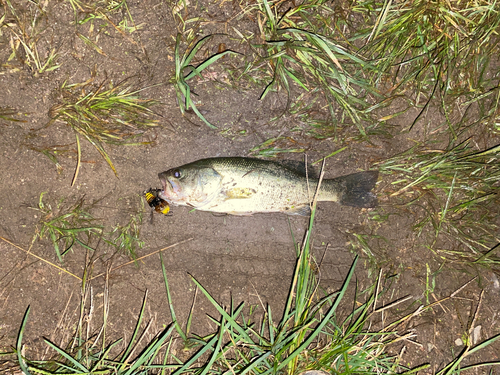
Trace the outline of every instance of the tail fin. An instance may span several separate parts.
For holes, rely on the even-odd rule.
[[[377,182],[379,171],[367,171],[365,172],[361,172],[339,177],[334,179],[338,183],[341,188],[339,204],[363,208],[371,208],[376,207],[378,202],[376,195],[371,192]]]

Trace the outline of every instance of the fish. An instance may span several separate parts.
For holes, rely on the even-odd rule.
[[[157,195],[173,206],[187,206],[197,210],[245,216],[260,213],[272,213],[279,212],[291,215],[309,215],[311,205],[320,179],[309,176],[305,172],[278,162],[242,157],[217,157],[203,159],[171,169],[158,174],[163,189]],[[375,187],[378,177],[378,171],[364,171],[321,181],[317,201],[333,201],[343,205],[364,208],[372,208],[377,206],[377,196],[370,191]]]

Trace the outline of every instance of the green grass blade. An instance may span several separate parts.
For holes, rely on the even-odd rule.
[[[354,273],[355,267],[359,256],[356,256],[346,277],[344,281],[343,285],[338,294],[334,302],[328,311],[319,323],[309,335],[298,348],[293,351],[286,359],[281,362],[277,368],[277,372],[284,367],[305,349],[309,346],[314,339],[319,335],[325,326],[330,320],[335,312],[346,291],[350,281]],[[272,372],[270,370],[265,373],[266,375]]]
[[[188,75],[183,79],[186,81],[192,78],[196,75],[201,76],[201,71],[202,71],[210,65],[218,60],[228,54],[236,54],[238,53],[230,50],[227,50],[213,55],[196,67],[197,68],[191,67],[194,70]]]
[[[106,161],[111,168],[114,173],[117,178],[119,176],[118,175],[113,163],[101,144],[95,140],[89,135],[85,133],[81,133],[96,149]]]
[[[113,349],[113,347],[122,341],[122,339],[120,338],[114,342],[109,345],[103,352],[98,361],[96,361],[94,365],[90,370],[89,372],[92,374],[98,373],[98,368],[102,366],[104,366],[104,364],[108,357],[109,352]]]
[[[189,369],[192,364],[196,363],[199,359],[201,357],[216,344],[218,338],[219,337],[215,336],[207,342],[203,342],[201,348],[187,361],[177,370],[171,375],[179,375],[185,373],[187,369]]]
[[[226,323],[224,317],[221,320],[219,327],[219,333],[217,337],[217,342],[212,354],[210,358],[206,364],[205,365],[203,370],[200,375],[205,375],[209,372],[213,370],[212,366],[220,353],[219,353],[224,341],[223,338],[225,331],[226,326],[225,328]]]
[[[21,369],[26,375],[30,375],[31,374],[26,365],[26,363],[23,357],[22,356],[22,341],[27,322],[30,310],[30,306],[29,305],[25,312],[17,338],[16,349],[16,353],[19,365]]]
[[[128,357],[133,348],[135,339],[138,334],[142,321],[143,318],[146,305],[148,293],[147,289],[144,295],[143,302],[137,320],[136,326],[132,335],[130,339],[129,343],[120,360],[123,364],[122,369],[128,359]]]
[[[191,103],[191,105],[190,105],[193,110],[197,115],[206,125],[212,129],[217,129],[217,127],[213,125],[205,119],[206,118],[202,115],[194,104],[195,103]]]
[[[499,339],[500,339],[500,334],[498,334],[486,340],[475,346],[469,350],[468,354],[472,354],[479,350],[480,350],[490,345]]]
[[[44,339],[44,340],[48,346],[49,346],[53,349],[60,355],[68,361],[74,366],[73,368],[83,372],[84,373],[88,373],[88,369],[71,356],[71,355],[60,348],[49,340],[45,338]]]
[[[166,271],[163,260],[162,254],[160,251],[160,260],[162,268],[163,277],[167,295],[167,299],[172,320],[174,325],[177,332],[181,337],[186,344],[187,341],[187,337],[183,330],[182,329],[177,319],[174,309],[170,292],[169,287]]]
[[[200,289],[204,293],[207,298],[222,316],[223,316],[233,329],[234,329],[243,337],[246,342],[254,342],[235,320],[232,315],[231,317],[208,292],[192,275],[191,277],[193,281]],[[236,311],[233,316],[237,316],[243,307],[243,303]]]
[[[135,371],[149,361],[153,360],[157,352],[171,333],[175,327],[172,325],[166,329],[161,333],[159,337],[152,341],[141,353],[137,359],[135,359],[133,363],[127,371],[122,375],[132,375],[138,373]],[[144,367],[146,370],[148,366]]]
[[[209,39],[213,37],[213,35],[207,35],[198,41],[188,54],[182,59],[180,67],[185,67],[190,64],[191,61],[194,57],[198,51]]]

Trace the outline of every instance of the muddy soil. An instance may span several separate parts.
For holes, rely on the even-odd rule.
[[[209,316],[217,313],[195,287],[192,277],[201,283],[221,305],[244,302],[259,309],[268,303],[278,317],[288,292],[296,257],[294,242],[300,241],[308,225],[308,218],[274,214],[243,217],[213,215],[172,206],[172,216],[153,215],[142,199],[144,189],[160,187],[157,173],[201,158],[221,156],[250,156],[250,149],[273,137],[284,136],[298,119],[286,114],[288,96],[274,92],[259,101],[263,86],[238,84],[220,67],[193,83],[196,99],[206,118],[219,128],[212,131],[191,112],[182,117],[170,79],[174,71],[174,40],[182,25],[172,15],[173,6],[164,1],[128,1],[128,10],[139,30],[132,33],[121,32],[102,19],[75,27],[73,10],[68,2],[46,2],[39,14],[39,53],[44,56],[54,47],[58,54],[56,70],[39,74],[24,61],[29,58],[21,53],[11,59],[10,35],[4,27],[0,36],[0,69],[1,106],[16,109],[18,122],[0,121],[0,256],[0,346],[5,349],[14,344],[25,309],[31,307],[25,338],[27,352],[36,360],[54,354],[46,350],[42,336],[64,345],[70,341],[79,318],[81,282],[85,269],[91,272],[89,299],[95,301],[94,328],[98,329],[105,290],[109,290],[109,338],[130,337],[144,296],[148,292],[147,316],[153,323],[148,334],[152,336],[171,321],[158,251],[162,253],[178,318],[184,325],[192,305],[196,306],[191,331],[200,335],[211,330]],[[463,290],[409,321],[406,330],[415,333],[413,338],[388,349],[402,354],[402,363],[410,367],[429,362],[429,373],[440,369],[462,350],[464,333],[469,329],[482,292],[480,307],[474,326],[478,328],[475,340],[485,339],[499,333],[500,286],[497,275],[490,270],[443,268],[420,244],[411,227],[414,219],[400,212],[382,223],[378,233],[388,239],[374,249],[377,265],[362,254],[355,277],[362,288],[372,284],[381,266],[383,282],[389,289],[379,305],[410,295],[410,299],[378,319],[380,324],[450,295],[471,280]],[[75,136],[66,124],[57,121],[47,127],[50,109],[59,102],[62,83],[80,83],[90,79],[110,85],[126,79],[146,98],[153,98],[162,103],[154,108],[160,125],[145,135],[150,144],[139,146],[105,146],[118,173],[117,177],[91,144],[82,140],[82,164],[75,185],[71,184],[77,162]],[[44,201],[55,207],[63,197],[69,205],[83,198],[96,218],[103,219],[107,228],[126,224],[132,215],[143,213],[139,236],[145,245],[137,250],[138,262],[125,265],[130,259],[103,243],[94,243],[95,252],[76,247],[59,262],[49,239],[32,241],[45,218],[36,208],[44,191]],[[315,218],[313,251],[320,264],[322,288],[338,290],[357,252],[350,246],[354,233],[371,232],[369,211],[322,202]],[[415,140],[428,135],[417,127],[412,135],[398,133],[418,114],[411,111],[393,120],[392,138],[373,138],[372,143],[303,139],[309,160],[317,160],[346,145],[348,149],[327,160],[325,179],[366,169],[408,147]],[[202,36],[217,32],[230,34],[216,37],[200,54],[200,59],[216,51],[221,42],[244,55],[249,48],[233,36],[224,21],[239,11],[230,3],[205,4],[207,19],[196,31]],[[32,146],[66,145],[67,152],[57,157],[63,171]],[[494,345],[477,354],[474,360],[499,361],[500,346]],[[36,7],[13,1],[19,16],[33,17]],[[382,180],[378,185],[381,206],[389,210],[392,203],[382,192],[390,183]],[[227,70],[240,65],[245,58],[236,56],[220,61]],[[432,293],[428,292],[427,266],[436,274]],[[238,21],[248,29],[258,31],[255,21],[245,17]],[[116,25],[128,15],[125,11],[111,16]],[[303,154],[280,155],[284,158],[303,160]],[[423,123],[432,122],[438,114],[429,112]],[[84,42],[79,33],[94,41],[98,48]],[[271,120],[285,113],[277,122]],[[8,14],[7,21],[16,21]]]

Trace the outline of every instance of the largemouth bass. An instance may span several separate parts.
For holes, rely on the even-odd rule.
[[[276,162],[240,157],[223,157],[199,160],[158,174],[164,189],[158,193],[159,197],[174,205],[189,206],[198,210],[239,215],[250,215],[258,213],[282,212],[291,215],[307,215],[310,211],[310,204],[313,200],[319,180],[309,177],[299,171]],[[369,208],[377,206],[377,197],[371,192],[378,178],[378,171],[367,171],[334,178],[335,179],[322,179],[317,201],[334,201],[344,205]]]

